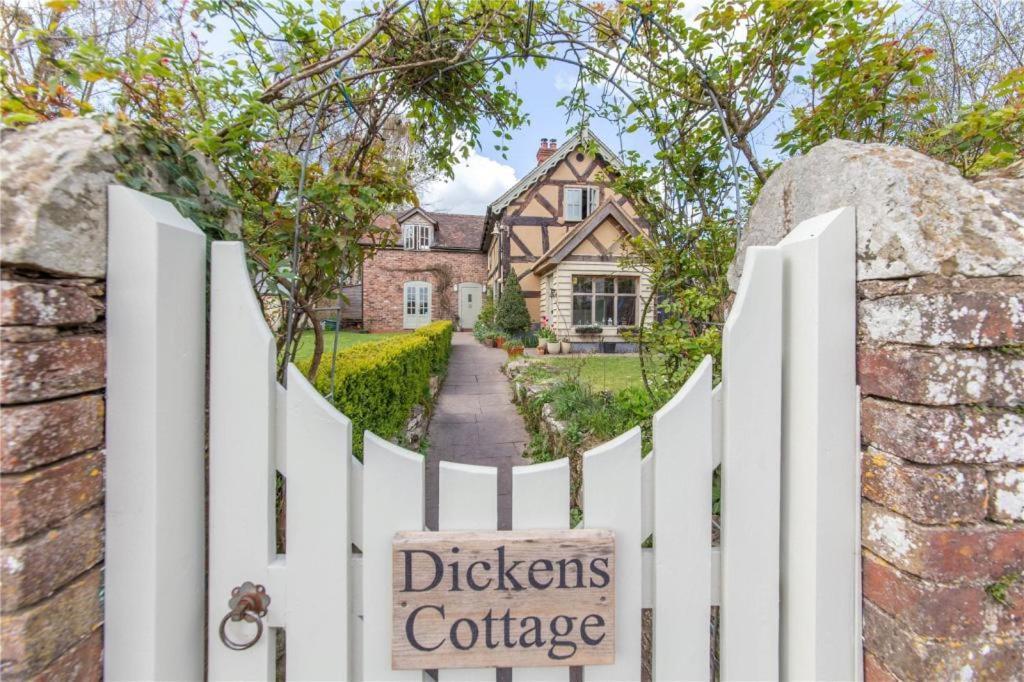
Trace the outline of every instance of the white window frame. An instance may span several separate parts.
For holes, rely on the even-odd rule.
[[[403,328],[416,328],[420,325],[412,326],[408,324],[410,318],[426,318],[422,324],[428,324],[432,318],[432,286],[430,282],[422,281],[408,281],[403,284],[403,301],[402,305],[403,317]],[[412,310],[408,309],[412,302]]]
[[[432,226],[428,224],[412,223],[403,224],[403,248],[406,250],[429,250],[433,244],[433,233]]]
[[[596,209],[599,198],[599,188],[595,186],[569,186],[564,188],[564,217],[566,221],[577,222],[584,220]]]

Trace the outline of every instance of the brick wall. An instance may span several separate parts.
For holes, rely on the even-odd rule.
[[[105,295],[108,185],[117,183],[121,168],[114,153],[115,139],[99,121],[85,119],[62,119],[0,132],[0,255],[0,565],[0,676],[4,679],[98,680],[102,675],[103,616],[105,387],[106,379]],[[130,156],[148,167],[154,190],[169,189],[174,183],[138,148]],[[231,212],[223,228],[237,232],[241,217]]]
[[[1024,582],[1012,579],[1024,569],[1024,356],[1024,277],[975,278],[928,276],[909,279],[859,282],[859,381],[862,392],[863,577],[866,679],[1010,679],[1024,670]],[[1004,604],[992,597],[1000,581],[1008,587]]]
[[[946,165],[905,148],[834,140],[781,164],[759,194],[730,274],[735,287],[747,246],[776,243],[804,219],[847,205],[857,210],[858,380],[861,389],[862,563],[864,669],[866,680],[1021,679],[1024,659],[1024,161],[968,180]]]
[[[102,675],[102,646],[103,468],[105,356],[102,280],[48,277],[35,272],[4,267],[2,271],[2,315],[0,319],[0,400],[3,416],[0,432],[0,511],[3,519],[0,555],[2,582],[2,673],[4,678],[96,679]]]
[[[483,284],[486,280],[486,254],[473,252],[465,253],[434,251],[406,251],[398,249],[381,250],[364,264],[363,279],[363,326],[371,331],[400,330],[403,324],[404,283],[411,281],[429,281],[432,285],[432,320],[453,319],[458,311],[457,293],[451,288],[455,284],[467,282]],[[429,268],[449,267],[451,275],[446,297],[441,290],[438,273]]]

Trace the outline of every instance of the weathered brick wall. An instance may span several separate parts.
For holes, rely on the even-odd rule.
[[[969,673],[968,678],[1008,679],[1024,671],[1024,582],[1012,580],[1024,567],[1024,356],[1024,277],[975,278],[928,276],[910,279],[862,281],[859,285],[859,381],[862,393],[862,445],[864,638],[868,679],[949,679]],[[1008,584],[1004,604],[989,594],[1000,581]]]
[[[1020,679],[1024,668],[1024,163],[976,181],[964,180],[951,168],[906,149],[834,141],[783,164],[763,188],[742,246],[774,243],[804,219],[841,206],[856,206],[858,238],[858,381],[861,391],[862,561],[864,667],[866,680]]]
[[[102,280],[48,277],[36,272],[3,267],[0,330],[0,399],[3,415],[0,443],[0,508],[3,518],[0,569],[2,576],[3,676],[13,678],[44,676],[54,679],[95,679],[101,675],[102,643],[103,475],[105,352]]]
[[[108,185],[115,183],[121,168],[113,152],[118,142],[97,120],[61,119],[15,131],[4,128],[0,145],[0,249],[0,540],[0,676],[4,679],[90,680],[102,677],[103,612],[105,387],[106,379],[105,294]],[[171,186],[150,163],[154,188]],[[225,223],[225,230],[236,231],[240,219],[233,213]],[[130,131],[119,129],[119,139],[125,144]],[[137,151],[134,157],[146,163],[145,152]]]
[[[453,319],[458,311],[457,293],[451,289],[453,285],[468,282],[484,284],[486,280],[486,256],[482,253],[464,253],[437,251],[406,251],[398,249],[381,250],[364,264],[363,285],[363,326],[371,331],[400,330],[403,324],[404,284],[410,281],[429,281],[432,285],[432,320]],[[450,267],[450,280],[447,285],[446,297],[442,294],[439,275],[433,268]]]

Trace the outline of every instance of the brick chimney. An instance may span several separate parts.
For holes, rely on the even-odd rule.
[[[555,152],[557,147],[554,139],[550,140],[550,144],[548,138],[542,138],[536,156],[538,165],[542,163]]]

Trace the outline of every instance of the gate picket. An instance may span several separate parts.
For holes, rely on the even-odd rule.
[[[423,680],[425,676],[419,671],[391,670],[392,600],[392,538],[396,532],[404,530],[420,531],[424,529],[424,458],[418,454],[409,452],[366,431],[364,443],[363,482],[363,551],[362,592],[364,605],[363,634],[363,679],[375,682]]]
[[[586,666],[583,677],[589,682],[625,682],[639,679],[641,671],[641,625],[642,581],[636,578],[642,574],[641,543],[641,430],[635,428],[622,435],[585,453],[583,457],[583,525],[587,528],[612,530],[615,534],[616,659],[614,665]]]
[[[753,247],[748,250],[744,273],[733,308],[725,324],[723,339],[723,456],[721,478],[721,502],[722,596],[720,638],[721,680],[769,680],[779,678],[779,552],[781,439],[781,358],[782,274],[780,253],[773,247]]]
[[[712,483],[712,418],[711,403],[712,359],[706,356],[683,387],[653,418],[654,550],[655,564],[653,580],[654,605],[653,654],[652,668],[655,679],[672,680],[707,680],[710,676],[711,525]]]
[[[209,664],[208,675],[211,680],[266,680],[274,678],[274,632],[268,630],[254,646],[241,652],[229,649],[220,642],[218,632],[232,589],[246,581],[268,585],[269,565],[275,554],[274,518],[276,394],[274,341],[257,302],[249,278],[241,242],[214,242],[211,247],[212,260],[211,283],[209,475],[209,536],[210,540],[208,637]],[[242,642],[253,634],[253,626],[247,623],[228,623],[227,634]],[[284,598],[268,590],[272,600],[270,609],[280,612]]]
[[[542,529],[568,529],[570,521],[569,510],[570,475],[568,458],[533,465],[516,467],[512,470],[513,530]],[[566,682],[569,678],[569,668],[543,667],[513,668],[512,675],[515,682]]]
[[[496,467],[471,465],[440,461],[439,466],[439,487],[438,530],[497,530],[497,471]],[[438,682],[478,682],[495,679],[495,668],[464,668],[438,670]]]
[[[288,369],[286,444],[289,452],[287,486],[287,550],[288,596],[286,673],[288,680],[346,680],[350,677],[348,647],[337,647],[336,642],[349,642],[349,559],[351,543],[348,518],[349,462],[351,447],[351,422],[328,403],[292,364]]]
[[[709,606],[720,603],[721,680],[796,678],[847,679],[860,676],[856,442],[854,216],[847,208],[804,222],[777,247],[751,247],[735,305],[724,327],[722,383],[712,390],[712,363],[706,358],[679,392],[653,419],[654,452],[642,461],[639,427],[583,455],[583,526],[615,532],[616,661],[611,665],[586,667],[586,682],[637,680],[641,669],[641,607],[654,608],[653,671],[655,680],[709,679]],[[270,680],[274,674],[275,628],[288,629],[288,679],[426,680],[423,671],[392,671],[392,539],[396,531],[424,528],[424,457],[366,433],[363,464],[351,456],[352,426],[291,366],[288,391],[275,382],[275,346],[252,287],[241,243],[217,242],[212,245],[210,343],[208,679]],[[497,528],[497,469],[444,462],[440,464],[439,530],[492,530]],[[568,528],[570,487],[568,459],[513,469],[513,529]],[[232,589],[246,581],[266,585],[271,598],[265,635],[251,648],[237,652],[221,644],[218,632]],[[275,555],[275,467],[288,476],[288,557]],[[711,480],[716,465],[722,464],[722,548],[711,548]],[[569,680],[567,668],[523,668],[512,671],[515,682]],[[495,671],[491,668],[441,670],[440,682],[493,679]],[[107,549],[125,557],[132,539],[112,532]],[[228,624],[228,635],[246,641],[256,630],[245,622]],[[114,475],[108,481],[112,500],[131,482]],[[641,550],[642,541],[653,532],[654,548]],[[110,374],[124,382],[123,366]],[[155,518],[150,537],[161,531]]]

